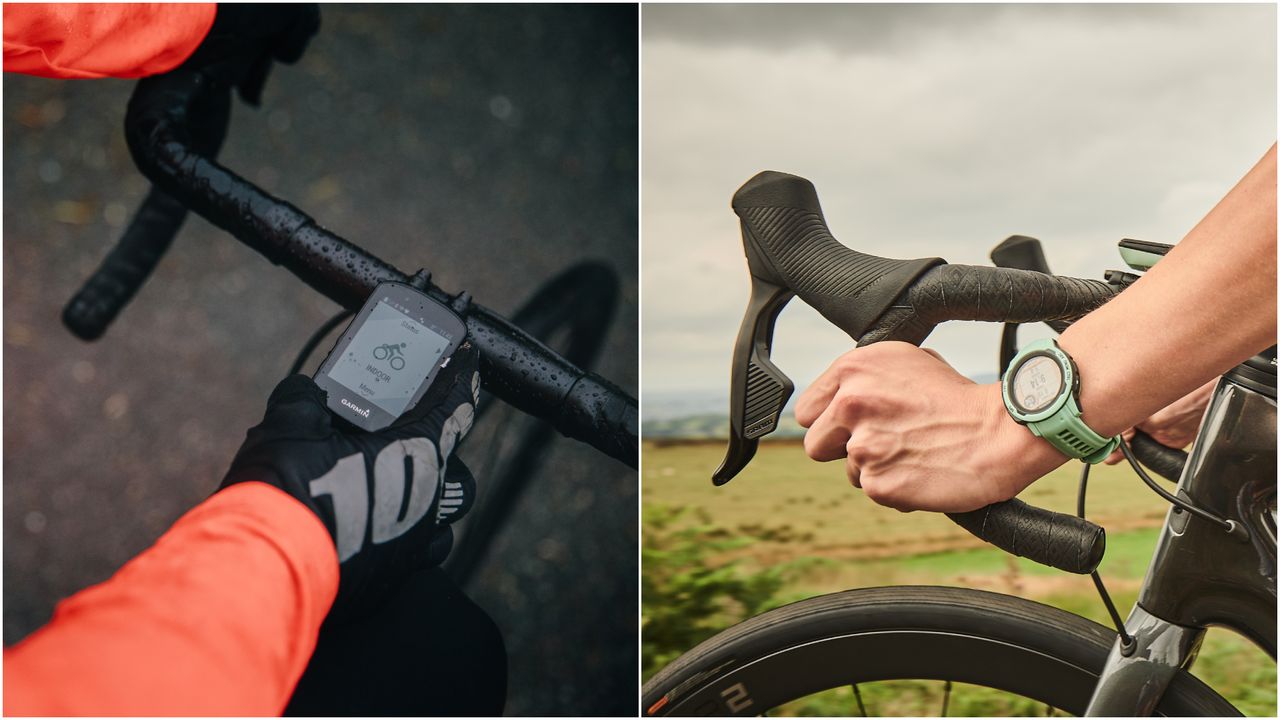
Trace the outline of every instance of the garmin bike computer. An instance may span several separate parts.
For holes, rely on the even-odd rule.
[[[328,394],[327,407],[333,414],[362,430],[375,432],[390,426],[417,405],[437,375],[466,338],[466,327],[462,319],[448,307],[409,285],[392,281],[378,285],[337,341],[312,378]]]

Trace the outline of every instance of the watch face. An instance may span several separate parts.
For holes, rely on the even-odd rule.
[[[1035,413],[1048,408],[1060,394],[1063,388],[1063,375],[1061,366],[1049,356],[1034,356],[1022,363],[1018,368],[1012,382],[1012,400],[1024,413]]]

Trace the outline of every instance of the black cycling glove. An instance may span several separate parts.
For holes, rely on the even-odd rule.
[[[312,3],[219,3],[213,25],[202,42],[181,67],[196,70],[222,83],[239,88],[242,99],[253,105],[258,104],[262,87],[272,62],[294,63],[301,57],[310,39],[320,28],[320,5]]]
[[[303,503],[321,519],[334,540],[340,564],[340,587],[330,617],[350,617],[366,611],[397,588],[410,571],[440,563],[453,544],[449,525],[465,513],[475,495],[475,482],[466,466],[452,453],[472,425],[479,387],[477,352],[467,341],[440,372],[408,420],[374,434],[341,425],[325,406],[325,394],[308,376],[294,375],[284,379],[271,394],[263,421],[249,431],[220,489],[239,482],[260,481],[276,486]]]

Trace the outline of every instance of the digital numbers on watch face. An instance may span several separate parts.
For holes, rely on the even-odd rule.
[[[1012,399],[1021,410],[1027,413],[1034,413],[1047,409],[1060,394],[1063,388],[1064,380],[1061,366],[1050,357],[1041,355],[1030,358],[1021,364],[1017,370],[1012,382]]]

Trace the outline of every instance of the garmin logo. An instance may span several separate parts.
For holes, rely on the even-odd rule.
[[[345,398],[341,398],[340,401],[342,405],[352,409],[358,414],[366,418],[368,418],[370,414],[370,409],[362,409]]]

